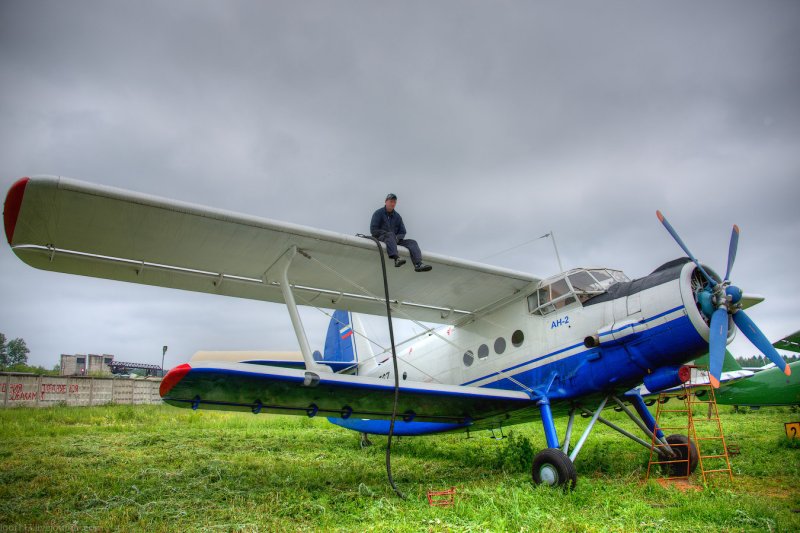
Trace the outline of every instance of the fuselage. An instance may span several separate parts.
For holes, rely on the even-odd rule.
[[[663,367],[676,367],[708,351],[708,325],[695,303],[692,281],[696,265],[678,259],[665,265],[646,277],[624,282],[620,272],[608,285],[586,283],[586,272],[617,273],[607,269],[577,269],[541,282],[535,293],[519,295],[519,299],[464,324],[440,328],[416,343],[398,349],[398,367],[401,380],[445,383],[544,393],[552,400],[566,399],[609,390],[628,389],[642,382],[644,377]],[[379,364],[361,364],[359,374],[393,379],[393,365],[387,353],[378,357]]]

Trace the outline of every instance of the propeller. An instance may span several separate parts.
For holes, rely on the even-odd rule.
[[[707,281],[706,285],[696,293],[697,302],[703,314],[710,319],[709,352],[710,382],[715,389],[719,387],[728,334],[728,316],[731,315],[734,323],[745,336],[768,358],[789,377],[791,370],[766,337],[744,311],[740,303],[743,293],[741,289],[730,282],[730,276],[736,256],[740,231],[737,225],[733,225],[729,246],[726,274],[723,281],[719,282],[710,276],[684,243],[676,231],[659,210],[656,216],[676,242],[694,263]]]

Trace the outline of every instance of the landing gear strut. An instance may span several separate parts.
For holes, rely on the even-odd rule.
[[[532,477],[534,483],[563,488],[569,490],[575,487],[577,479],[574,461],[592,430],[596,422],[600,422],[657,454],[664,460],[676,462],[667,464],[666,468],[671,475],[686,475],[687,463],[689,474],[694,471],[698,463],[698,455],[695,445],[684,435],[672,435],[665,437],[639,394],[624,398],[635,408],[636,414],[620,399],[613,394],[604,398],[593,412],[577,404],[573,404],[563,442],[558,439],[548,398],[542,398],[538,403],[548,448],[541,451],[533,458]],[[649,438],[650,442],[638,437],[600,416],[609,399],[613,401]],[[591,418],[581,437],[571,449],[571,439],[576,413]]]
[[[553,487],[560,487],[566,490],[570,490],[575,487],[577,480],[577,474],[572,459],[565,454],[559,447],[559,443],[549,402],[546,397],[538,402],[548,448],[541,451],[534,457],[532,467],[532,479],[535,484],[542,484]],[[573,417],[571,416],[568,434],[571,433]]]

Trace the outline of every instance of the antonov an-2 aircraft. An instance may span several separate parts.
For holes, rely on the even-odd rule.
[[[373,354],[352,312],[387,316],[380,248],[369,239],[208,208],[64,178],[43,176],[18,180],[8,192],[4,207],[4,224],[9,245],[23,262],[40,269],[280,303],[287,306],[303,356],[303,369],[280,361],[193,361],[173,368],[163,380],[160,391],[165,402],[182,407],[325,416],[337,424],[365,434],[388,434],[393,410],[399,415],[393,428],[396,435],[416,435],[457,430],[495,429],[539,419],[548,446],[533,458],[533,481],[568,488],[576,483],[574,461],[598,418],[607,404],[623,409],[648,437],[644,440],[614,425],[617,430],[666,458],[696,465],[696,451],[685,435],[663,435],[634,387],[643,382],[651,392],[672,387],[687,379],[687,362],[709,351],[711,380],[718,383],[726,344],[732,340],[736,326],[786,374],[789,368],[743,310],[764,298],[746,295],[728,281],[738,243],[738,228],[734,226],[724,278],[696,260],[660,212],[659,219],[688,256],[662,265],[641,279],[629,280],[621,271],[608,268],[578,268],[544,279],[529,274],[428,253],[424,257],[435,268],[424,276],[403,268],[390,268],[386,274],[392,316],[444,325],[401,347],[396,375],[389,352]],[[320,357],[311,352],[296,305],[336,309],[332,327],[340,336]],[[571,437],[575,414],[592,416],[577,444]],[[553,418],[562,415],[570,417],[563,439],[558,437]],[[395,378],[400,383],[395,404]]]

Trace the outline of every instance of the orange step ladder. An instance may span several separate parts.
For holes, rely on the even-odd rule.
[[[718,473],[727,472],[729,480],[733,481],[733,475],[731,467],[728,447],[724,434],[715,397],[714,388],[708,383],[693,386],[692,394],[688,394],[686,398],[689,409],[689,414],[692,430],[692,437],[697,448],[699,462],[698,466],[701,472],[704,484],[708,482],[708,475]],[[708,415],[695,417],[694,412],[696,406],[707,406]]]
[[[705,485],[711,474],[727,472],[729,479],[733,479],[728,450],[712,386],[707,383],[707,372],[701,370],[697,367],[692,367],[692,378],[676,390],[660,393],[657,402],[656,427],[666,435],[677,431],[691,439],[696,448],[699,468]],[[670,447],[678,451],[681,457],[671,459],[658,454],[657,449],[663,449],[667,446],[656,439],[654,431],[646,480],[650,477],[651,470],[656,465],[666,471],[663,479],[667,480],[690,479],[690,470],[689,443],[671,443]],[[707,416],[694,413],[698,406],[707,406]],[[677,404],[667,405],[670,399],[677,400]],[[684,414],[686,422],[682,422]]]

